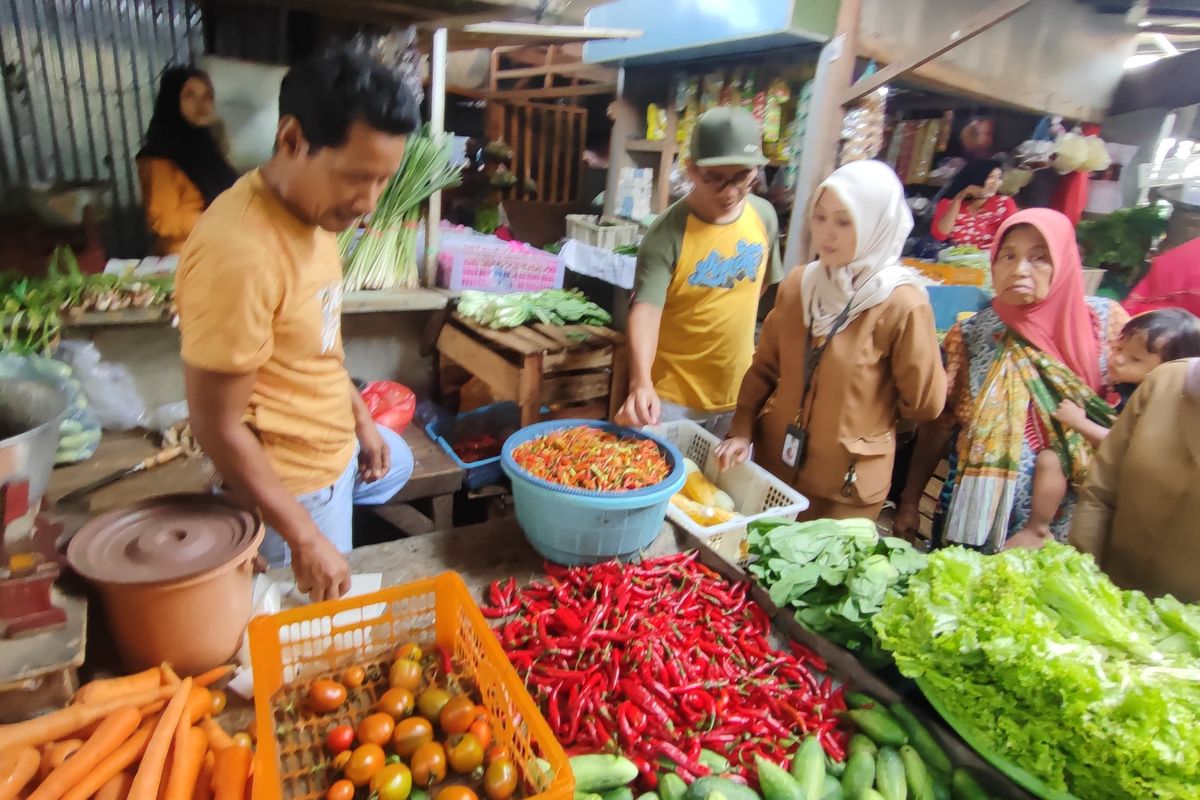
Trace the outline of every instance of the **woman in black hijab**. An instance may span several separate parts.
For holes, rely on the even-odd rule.
[[[158,254],[163,255],[178,253],[204,209],[237,179],[237,174],[224,157],[212,130],[217,121],[212,84],[206,73],[192,66],[171,67],[164,72],[143,149],[136,155],[148,226],[156,237]]]
[[[932,236],[939,241],[948,241],[953,245],[971,245],[985,251],[989,248],[1000,225],[1018,209],[1012,198],[997,194],[1002,178],[1002,168],[998,161],[987,159],[975,159],[963,166],[951,181],[936,206],[931,231]]]

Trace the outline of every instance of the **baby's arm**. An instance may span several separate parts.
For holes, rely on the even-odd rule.
[[[1053,415],[1056,420],[1068,428],[1079,432],[1094,448],[1099,446],[1108,435],[1109,429],[1090,420],[1082,408],[1072,402],[1063,400]]]

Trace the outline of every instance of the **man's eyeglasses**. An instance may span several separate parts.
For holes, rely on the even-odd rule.
[[[749,187],[757,176],[757,169],[751,169],[737,174],[731,178],[725,178],[721,175],[700,171],[699,176],[705,185],[719,193],[729,188],[736,188],[743,191]]]

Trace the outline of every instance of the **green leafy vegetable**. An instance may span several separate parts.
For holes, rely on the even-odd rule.
[[[873,623],[882,645],[892,653],[899,670],[935,692],[949,715],[971,722],[986,745],[1053,787],[1090,800],[1113,798],[1196,798],[1200,780],[1200,612],[1169,597],[1151,601],[1140,593],[1118,590],[1098,568],[1091,557],[1053,542],[1038,551],[1012,550],[991,557],[956,547],[931,554],[927,568],[910,578],[907,594],[890,596]]]
[[[592,325],[608,325],[611,321],[611,315],[602,308],[589,300],[578,290],[551,289],[530,293],[494,294],[475,291],[463,291],[457,309],[460,314],[493,329],[503,329],[517,327],[530,322],[540,322],[551,325],[579,324]]]
[[[1103,268],[1117,275],[1121,279],[1129,283],[1140,272],[1152,242],[1165,232],[1167,223],[1160,207],[1148,205],[1120,209],[1109,214],[1080,222],[1076,229],[1078,241],[1083,250],[1085,266]]]
[[[750,554],[757,557],[749,571],[768,589],[773,602],[781,608],[790,605],[797,609],[795,617],[803,626],[857,653],[864,662],[874,665],[887,663],[888,658],[878,648],[870,621],[889,595],[903,591],[908,576],[924,567],[926,556],[901,539],[878,536],[873,522],[865,519],[819,520],[802,523],[762,520],[750,522],[747,540]]]

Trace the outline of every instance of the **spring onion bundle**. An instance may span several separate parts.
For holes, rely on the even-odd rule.
[[[400,167],[387,186],[356,245],[354,230],[339,235],[339,245],[344,258],[348,255],[344,272],[344,286],[347,291],[368,289],[409,288],[419,286],[418,257],[416,250],[417,230],[423,202],[434,193],[458,184],[462,164],[451,164],[452,137],[444,134],[435,140],[426,130],[410,137]]]

